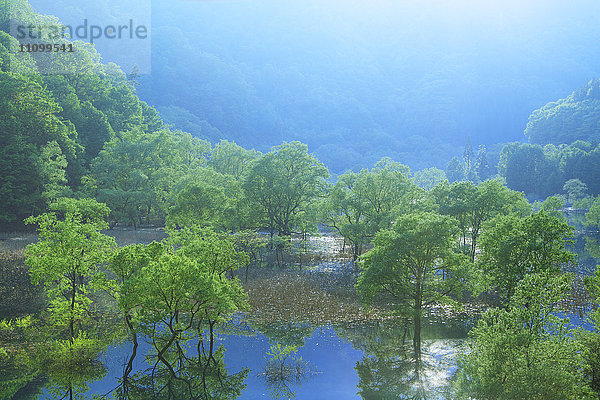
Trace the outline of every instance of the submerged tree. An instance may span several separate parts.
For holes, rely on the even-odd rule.
[[[523,215],[530,213],[531,207],[522,194],[511,190],[504,186],[497,180],[489,180],[476,185],[471,182],[457,182],[450,185],[444,181],[429,192],[438,205],[440,214],[448,215],[456,219],[461,233],[463,249],[474,263],[478,245],[479,239],[484,223],[496,216],[512,213]]]
[[[365,254],[361,273],[357,285],[358,292],[370,303],[378,293],[386,296],[394,302],[400,312],[412,319],[414,324],[413,344],[416,356],[420,357],[421,341],[421,318],[425,308],[437,302],[448,300],[450,294],[459,294],[465,282],[464,258],[452,251],[458,232],[455,221],[450,217],[432,213],[416,213],[402,216],[397,220],[392,229],[379,231],[374,241],[374,248]]]
[[[33,282],[43,284],[50,301],[50,311],[55,324],[68,328],[70,342],[73,342],[77,336],[77,330],[88,317],[91,300],[90,296],[94,286],[94,282],[100,274],[99,266],[106,261],[115,243],[113,238],[104,235],[99,231],[108,227],[104,219],[109,215],[109,209],[104,205],[91,200],[82,200],[64,199],[49,206],[57,211],[28,218],[25,223],[38,225],[40,237],[38,242],[26,247],[26,263],[29,267]],[[92,216],[86,212],[90,206],[98,213]],[[57,212],[65,214],[62,219],[57,216]]]
[[[499,294],[501,303],[506,305],[513,294],[518,283],[525,278],[528,274],[546,272],[558,274],[563,267],[574,261],[575,255],[565,248],[574,229],[564,222],[543,212],[539,212],[522,219],[512,215],[498,217],[488,223],[481,239],[481,245],[483,252],[481,259],[481,265],[488,285]]]
[[[495,309],[487,311],[471,334],[473,340],[469,351],[464,354],[459,364],[456,398],[559,400],[566,399],[594,399],[598,398],[585,383],[582,371],[583,362],[580,348],[567,329],[567,320],[556,315],[560,301],[566,297],[570,289],[570,275],[554,276],[548,273],[536,273],[524,277],[519,283],[512,297],[508,309]]]
[[[416,199],[419,189],[409,178],[410,169],[406,166],[388,159],[381,159],[371,171],[364,169],[358,173],[348,172],[340,176],[331,190],[325,206],[326,221],[353,246],[353,256],[355,260],[361,253],[364,246],[370,242],[379,230],[389,228],[393,220],[395,209],[405,211],[410,208],[416,206]]]
[[[307,206],[318,197],[324,194],[325,180],[330,176],[327,168],[311,154],[309,154],[307,146],[299,142],[289,142],[273,148],[270,152],[255,160],[250,169],[244,183],[244,187],[247,197],[254,205],[255,213],[254,217],[261,220],[273,235],[275,231],[281,236],[289,236],[299,224],[298,219]]]
[[[113,284],[116,289],[119,305],[124,314],[129,327],[133,333],[140,331],[152,337],[157,356],[163,363],[167,362],[166,355],[173,343],[185,337],[187,331],[195,331],[202,337],[202,330],[209,328],[209,346],[208,357],[213,356],[214,330],[217,323],[225,321],[233,312],[247,308],[246,295],[238,279],[230,277],[232,271],[246,264],[248,256],[236,250],[233,239],[226,235],[219,235],[208,229],[188,228],[178,232],[172,231],[169,238],[161,243],[154,243],[144,247],[134,245],[120,250],[109,265],[117,277]]]

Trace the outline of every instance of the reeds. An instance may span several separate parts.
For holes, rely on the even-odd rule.
[[[333,277],[320,276],[316,279],[305,273],[287,270],[282,271],[270,270],[271,274],[267,277],[255,277],[246,283],[245,287],[249,295],[249,301],[251,308],[247,318],[258,323],[289,322],[308,322],[315,325],[334,324],[359,321],[378,320],[391,318],[390,314],[384,309],[367,309],[360,304],[353,287],[348,288],[341,285],[332,290],[340,282],[335,282]]]
[[[45,302],[45,298],[41,287],[33,285],[30,279],[28,267],[25,264],[24,249],[13,251],[0,250],[0,319],[5,318],[11,318],[26,314],[36,313],[44,307]]]

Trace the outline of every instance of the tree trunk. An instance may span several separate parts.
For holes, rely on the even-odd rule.
[[[413,344],[415,355],[415,359],[418,361],[421,357],[421,309],[415,309],[414,320],[414,331]]]
[[[414,314],[413,316],[414,328],[413,345],[415,354],[415,358],[416,362],[420,362],[421,356],[421,326],[422,304],[422,296],[423,296],[421,284],[421,280],[417,278],[415,295],[414,304]]]
[[[72,284],[71,301],[71,306],[70,304],[71,311],[69,328],[70,330],[70,343],[73,344],[74,340],[74,312],[76,296],[76,284],[74,280]]]

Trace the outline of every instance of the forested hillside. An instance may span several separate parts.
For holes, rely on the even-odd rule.
[[[25,0],[13,0],[10,10],[0,4],[0,398],[211,399],[215,400],[377,398],[597,400],[600,389],[600,280],[598,232],[600,225],[600,152],[594,120],[600,80],[532,114],[527,133],[532,143],[513,142],[522,116],[595,67],[588,61],[600,58],[594,49],[572,62],[570,46],[548,47],[545,42],[563,34],[569,46],[599,29],[588,21],[571,32],[571,9],[535,0],[513,15],[505,5],[435,1],[428,8],[390,1],[299,2],[155,2],[153,73],[147,76],[106,61],[91,43],[58,36],[38,37],[37,51],[28,51],[32,32],[59,25],[58,18],[35,11]],[[561,65],[546,75],[538,75],[540,57]],[[56,0],[69,13],[81,13],[80,4]],[[573,74],[557,83],[552,79],[564,68]],[[15,24],[31,34],[20,38],[9,27]],[[108,12],[106,0],[93,4],[99,13]],[[113,25],[103,28],[106,35],[116,33]],[[543,148],[540,137],[553,138]],[[527,39],[509,46],[521,34]]]
[[[385,1],[348,3],[340,0],[285,2],[268,0],[257,2],[152,0],[152,74],[139,76],[138,95],[159,111],[165,120],[178,128],[214,142],[223,138],[264,152],[284,141],[301,140],[336,174],[369,166],[386,155],[416,170],[431,167],[443,169],[452,156],[458,156],[468,135],[476,146],[521,140],[530,113],[550,100],[560,98],[599,73],[596,61],[599,51],[594,38],[599,36],[597,3],[592,0],[577,0],[573,3],[537,0],[526,2],[481,3],[468,1],[448,2],[433,0],[418,3]],[[33,0],[54,15],[79,15],[82,7],[66,1]],[[94,12],[103,12],[100,1]]]
[[[159,135],[163,125],[156,111],[138,98],[134,89],[134,83],[114,64],[101,64],[99,55],[91,45],[74,41],[76,52],[58,53],[41,60],[30,59],[27,53],[15,58],[16,40],[5,31],[0,31],[0,134],[2,143],[0,161],[2,173],[0,177],[0,220],[6,222],[21,221],[24,217],[44,210],[48,202],[58,197],[72,195],[86,189],[91,183],[87,176],[94,160],[107,142],[120,141],[127,135]],[[52,25],[56,18],[38,15],[26,2],[18,2],[20,23],[26,26],[31,23]],[[38,70],[40,62],[45,70],[54,64],[68,69],[67,73],[44,75]],[[102,181],[93,184],[102,188]],[[1,26],[8,26],[5,18]],[[63,43],[68,43],[67,39],[58,39]]]
[[[598,72],[594,61],[599,51],[593,39],[600,33],[595,19],[595,2],[577,0],[575,4],[542,1],[508,2],[503,6],[466,1],[450,3],[430,0],[420,4],[407,2],[355,2],[349,6],[342,0],[286,2],[275,1],[247,2],[153,2],[153,74],[142,77],[139,95],[162,111],[175,103],[181,110],[170,109],[166,121],[184,123],[188,112],[205,123],[208,137],[215,127],[229,140],[264,151],[284,140],[302,140],[335,173],[370,166],[386,155],[416,170],[431,167],[443,168],[452,157],[460,155],[468,135],[476,145],[521,140],[530,112],[554,98],[561,97]],[[591,13],[583,19],[576,10],[584,8]]]
[[[525,134],[531,143],[544,145],[549,144],[559,145],[564,144],[569,144],[578,140],[596,143],[600,140],[600,78],[590,81],[584,86],[575,91],[567,97],[547,104],[530,115]]]
[[[1,32],[0,48],[2,60],[1,103],[4,144],[0,161],[3,165],[0,199],[3,205],[2,220],[15,222],[44,209],[52,199],[62,196],[92,196],[109,204],[115,222],[140,223],[164,223],[177,182],[197,167],[210,165],[214,146],[223,138],[266,151],[286,140],[301,140],[334,175],[375,165],[384,155],[418,168],[414,181],[423,187],[432,187],[442,179],[483,181],[499,173],[511,188],[539,198],[562,192],[565,182],[576,178],[586,185],[587,194],[599,194],[595,121],[599,81],[593,81],[566,98],[532,113],[525,133],[533,144],[485,146],[499,126],[488,126],[484,132],[460,127],[461,105],[454,102],[462,89],[437,92],[449,76],[441,80],[433,73],[425,81],[416,65],[392,72],[394,63],[385,57],[375,57],[376,48],[367,50],[356,32],[360,19],[351,11],[347,12],[345,36],[333,39],[320,25],[299,19],[287,35],[298,33],[323,38],[322,42],[290,41],[306,52],[283,49],[276,39],[292,12],[272,5],[255,9],[220,4],[208,9],[200,4],[185,4],[176,12],[161,1],[154,5],[153,71],[152,75],[126,74],[113,64],[101,63],[101,56],[91,45],[76,41],[77,52],[46,60],[71,69],[64,74],[46,75],[39,72],[39,61],[24,57],[12,60],[8,50],[14,42],[6,32]],[[233,39],[245,23],[226,33],[222,29],[241,19],[242,12],[258,19],[275,12],[280,17],[271,24],[252,30],[254,38]],[[55,17],[38,15],[26,2],[14,2],[24,23],[55,23]],[[175,25],[190,15],[206,11],[204,24]],[[534,97],[509,96],[529,104],[518,106],[521,114],[543,95],[537,92]],[[406,49],[421,67],[431,68],[421,53],[412,47]],[[453,27],[440,27],[423,44]],[[405,34],[419,28],[415,23],[404,26]],[[518,119],[512,117],[500,125],[505,129]],[[139,99],[138,93],[150,101],[157,110]],[[477,148],[472,148],[469,132],[473,134]],[[479,85],[497,85],[495,78]],[[556,13],[560,8],[547,11],[560,21]],[[355,63],[355,50],[364,57]],[[328,48],[344,49],[332,55]],[[428,115],[418,114],[430,108],[434,110]],[[369,33],[376,36],[382,33],[376,29]],[[236,146],[234,152],[248,152]],[[327,17],[325,10],[316,19]],[[65,13],[76,13],[72,6]],[[537,144],[553,144],[543,148]],[[392,88],[396,94],[385,93]]]

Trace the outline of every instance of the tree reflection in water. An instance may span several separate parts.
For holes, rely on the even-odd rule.
[[[406,332],[408,325],[396,322],[367,326],[352,326],[348,328],[336,328],[336,333],[350,342],[354,348],[361,350],[365,355],[355,366],[359,378],[358,389],[358,394],[365,400],[409,399],[414,400],[437,399],[443,399],[447,398],[455,357],[463,343],[465,339],[427,339],[423,341],[420,354],[415,352],[410,340],[405,340],[411,335]],[[442,337],[452,337],[452,335],[442,335]]]
[[[176,400],[180,399],[203,400],[226,400],[238,398],[242,393],[246,386],[244,382],[249,372],[247,368],[235,374],[229,374],[224,362],[225,349],[222,345],[213,352],[213,343],[208,347],[212,350],[205,351],[201,337],[196,344],[197,355],[188,355],[186,343],[176,339],[167,349],[162,348],[153,354],[146,356],[146,360],[152,365],[147,369],[132,374],[134,361],[137,356],[137,347],[135,342],[127,364],[124,368],[120,384],[113,392],[112,397],[118,399],[163,399]]]
[[[269,339],[272,344],[266,355],[266,363],[263,372],[258,375],[263,378],[267,389],[272,399],[296,399],[295,391],[312,375],[317,373],[312,365],[297,355],[298,349],[306,345],[306,339],[315,331],[316,327],[309,323],[288,322],[282,323],[259,324],[254,327]]]
[[[106,374],[106,369],[100,362],[90,362],[77,367],[69,366],[48,368],[49,380],[47,385],[48,389],[48,398],[55,399],[67,399],[71,400],[78,399],[85,399],[88,397],[84,394],[89,390],[89,383],[102,379]]]

